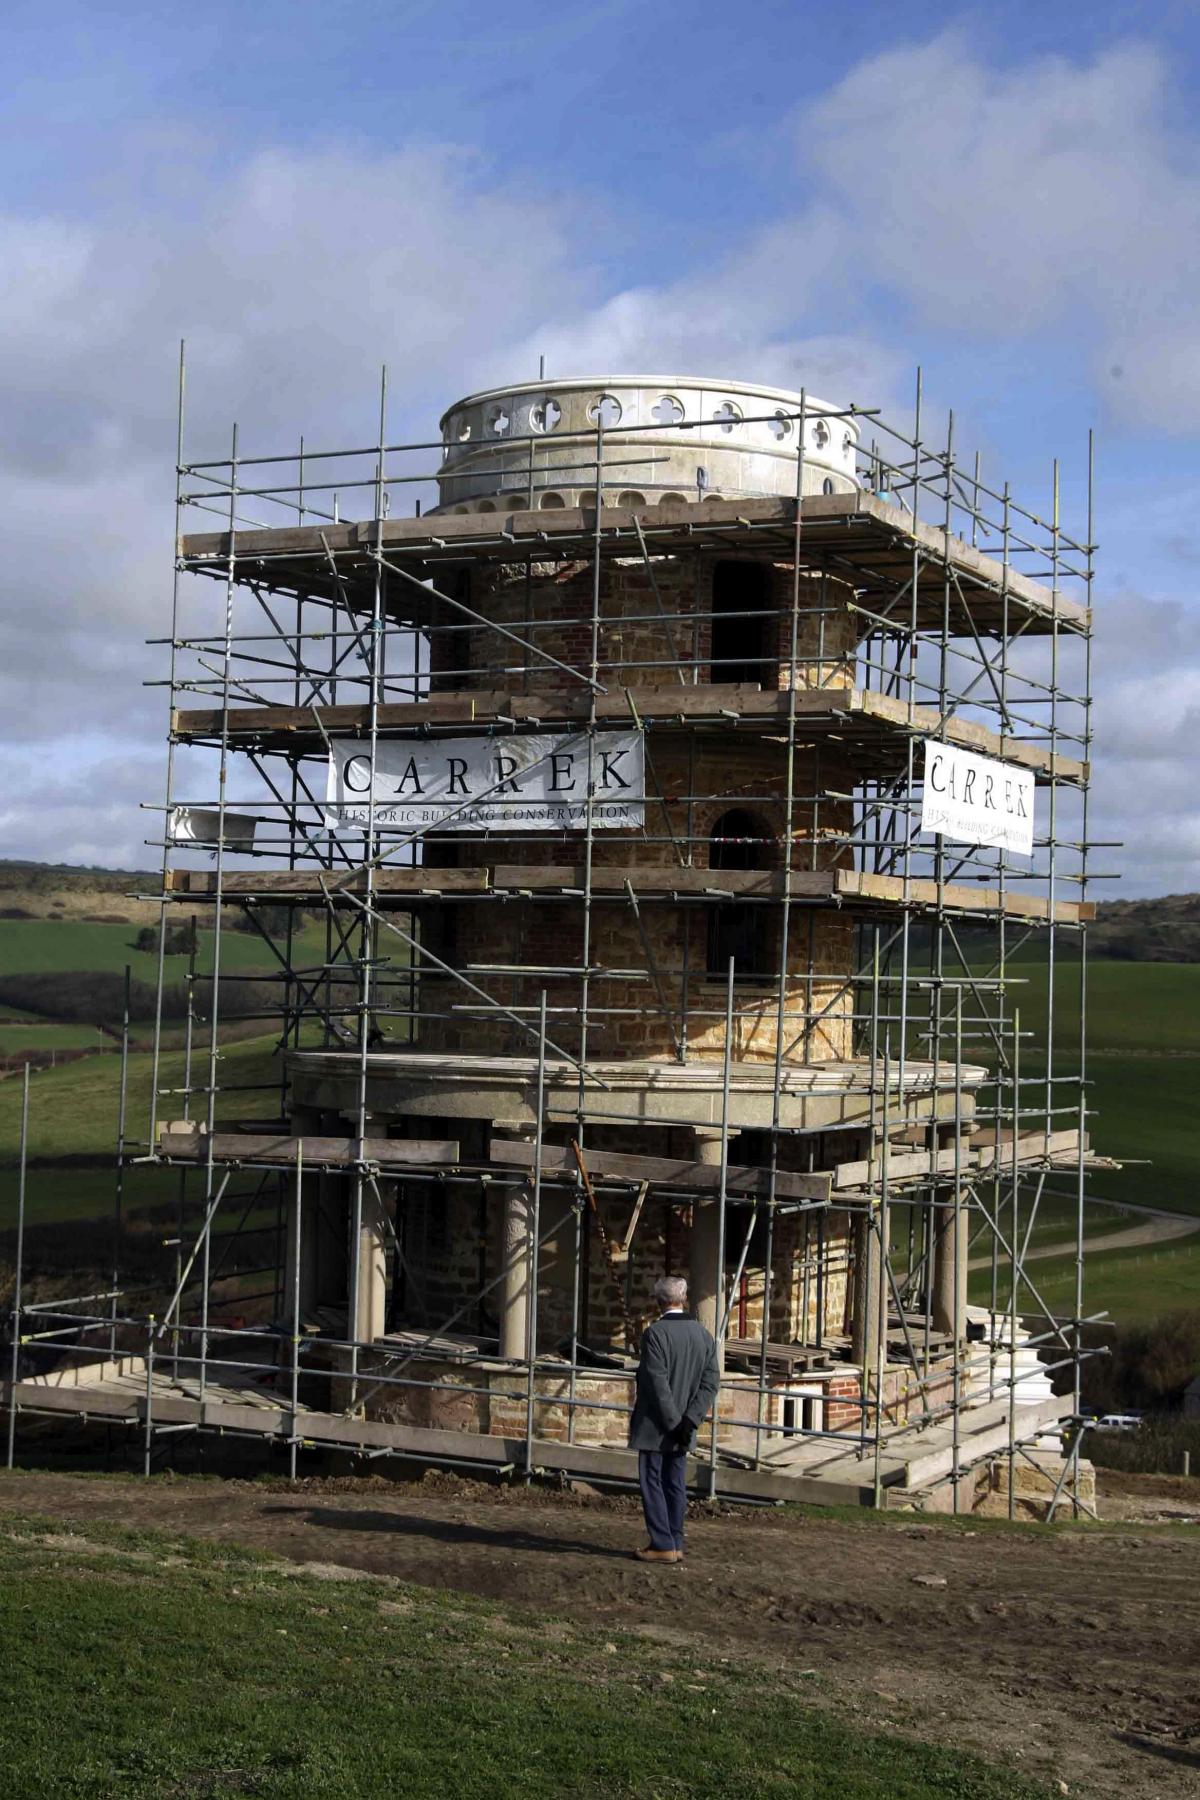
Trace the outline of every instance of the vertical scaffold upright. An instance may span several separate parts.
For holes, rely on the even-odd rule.
[[[640,376],[516,384],[457,402],[432,442],[390,442],[386,381],[372,444],[266,455],[184,458],[181,367],[176,559],[169,639],[167,787],[153,840],[162,852],[162,925],[149,1118],[122,1114],[120,1160],[173,1170],[179,1226],[160,1279],[43,1309],[70,1324],[72,1380],[13,1367],[12,1408],[134,1421],[150,1454],[160,1433],[219,1430],[301,1447],[624,1482],[632,1372],[656,1277],[681,1270],[722,1351],[722,1394],[693,1469],[704,1494],[955,1506],[1088,1506],[1077,1446],[1089,1136],[1085,1057],[1092,522],[1078,539],[1062,528],[1056,462],[1047,517],[1020,504],[925,428],[919,382],[911,435],[869,410],[744,384]],[[1075,1299],[1065,1314],[1045,1302],[1030,1251],[1050,1233],[1075,1244]],[[186,982],[173,973],[172,927],[193,916],[204,926]],[[960,804],[928,831],[927,780]],[[970,839],[985,791],[997,822]]]

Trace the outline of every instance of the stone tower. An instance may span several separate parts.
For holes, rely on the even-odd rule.
[[[846,1211],[804,1203],[830,1192],[829,1166],[867,1144],[871,1102],[853,1039],[853,923],[829,897],[852,868],[852,768],[827,723],[853,694],[859,626],[852,585],[828,556],[807,560],[800,533],[756,530],[809,496],[854,504],[857,425],[834,405],[771,389],[640,375],[497,389],[459,401],[444,414],[439,507],[447,547],[412,618],[423,647],[432,742],[475,733],[487,747],[450,772],[455,829],[425,831],[419,859],[437,893],[420,907],[415,1043],[367,1056],[368,1110],[375,1130],[452,1137],[480,1181],[397,1183],[395,1254],[373,1206],[365,1208],[354,1337],[431,1329],[450,1317],[510,1363],[545,1354],[632,1353],[658,1275],[686,1272],[700,1319],[735,1346],[766,1337],[810,1348],[828,1420],[853,1382],[829,1352],[871,1360],[880,1310],[866,1288],[856,1313],[852,1274],[869,1260]],[[566,823],[516,831],[490,806],[533,727],[575,799]],[[335,1050],[292,1058],[301,1106],[347,1115],[356,1059]],[[409,759],[386,796],[407,803],[388,820],[422,819],[419,765]],[[928,1117],[940,1101],[915,1069],[896,1106]],[[637,1179],[645,1160],[680,1172],[675,1190]],[[517,1176],[539,1155],[546,1188],[535,1220],[533,1180]],[[568,1429],[611,1434],[620,1424],[583,1415]],[[624,801],[636,788],[637,825],[609,823]],[[638,780],[629,754],[609,747],[636,738]],[[605,554],[605,531],[621,532],[619,553]],[[566,1215],[547,1226],[550,1192]]]

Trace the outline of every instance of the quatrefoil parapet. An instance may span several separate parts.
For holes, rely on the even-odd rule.
[[[531,429],[539,434],[553,432],[561,422],[563,415],[562,405],[552,396],[547,396],[537,401],[531,406],[529,418]]]
[[[587,417],[594,424],[598,424],[605,430],[611,430],[619,424],[623,416],[622,402],[614,395],[606,392],[597,397],[587,408]]]
[[[481,511],[486,501],[510,508],[518,486],[532,509],[585,509],[593,503],[599,481],[607,505],[624,505],[637,511],[667,503],[671,507],[794,495],[799,478],[806,493],[845,492],[856,484],[859,429],[851,414],[808,393],[746,383],[726,377],[710,381],[681,374],[548,376],[543,369],[535,379],[466,396],[443,415],[442,507]]]

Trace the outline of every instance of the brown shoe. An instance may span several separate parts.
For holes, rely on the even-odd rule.
[[[682,1560],[680,1553],[674,1549],[668,1550],[659,1550],[647,1545],[637,1549],[635,1555],[637,1559],[645,1562],[666,1563],[673,1563]]]

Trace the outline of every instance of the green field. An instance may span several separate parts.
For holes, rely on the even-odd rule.
[[[116,1181],[115,1156],[108,1167],[79,1168],[31,1167],[26,1174],[26,1214],[28,1223],[71,1222],[110,1218],[113,1211]],[[166,1168],[126,1168],[124,1176],[124,1209],[126,1216],[168,1203],[177,1192],[178,1174]],[[17,1171],[10,1167],[0,1167],[0,1230],[14,1226],[17,1215]]]
[[[1090,1251],[1085,1256],[1084,1314],[1106,1312],[1117,1322],[1147,1321],[1171,1312],[1195,1307],[1200,1293],[1200,1234],[1178,1241],[1126,1250]],[[1041,1298],[1052,1315],[1074,1315],[1075,1278],[1073,1261],[1049,1259],[1030,1263],[1028,1272]],[[985,1279],[972,1276],[970,1298],[974,1303],[987,1304],[991,1294]],[[1023,1289],[1019,1308],[1029,1319],[1039,1315]],[[1000,1307],[1007,1305],[1008,1285],[1002,1278],[997,1286]]]
[[[1154,964],[1092,959],[1089,966],[1089,1129],[1095,1151],[1127,1163],[1126,1168],[1089,1174],[1088,1194],[1100,1201],[1200,1214],[1200,1135],[1193,1124],[1200,1085],[1200,964]],[[31,1170],[28,1193],[30,1221],[103,1216],[111,1206],[111,1157],[115,1140],[120,1063],[116,1055],[104,1055],[37,1072],[32,1087],[30,1154],[37,1159],[93,1157],[97,1168]],[[43,920],[0,922],[0,972],[119,971],[129,962],[138,980],[154,982],[157,958],[130,950],[136,927]],[[1198,1272],[1199,1249],[1186,1240],[1157,1251],[1101,1252],[1089,1259],[1088,1306],[1128,1317],[1158,1310],[1160,1296],[1174,1301]],[[275,1113],[279,1071],[269,1035],[229,1044],[222,1054],[220,1112],[224,1118]],[[1043,950],[1032,938],[1013,959],[1009,1006],[1019,1005],[1023,1028],[1032,1035],[1022,1063],[1026,1078],[1037,1075],[1036,1041],[1045,1029],[1048,982]],[[73,1048],[103,1041],[91,1026],[23,1017],[11,1009],[0,1013],[0,1054],[31,1048]],[[1058,962],[1055,985],[1056,1065],[1065,1073],[1077,1068],[1078,965],[1065,953]],[[13,1219],[16,1192],[10,1165],[17,1146],[19,1081],[0,1080],[0,1226]],[[1074,1238],[1075,1203],[1066,1176],[1044,1193],[1031,1243],[1041,1248]],[[144,1145],[150,1125],[149,1056],[137,1051],[130,1057],[128,1114],[131,1140]],[[221,936],[224,966],[232,972],[251,973],[267,966],[270,953],[257,937],[226,929]],[[1046,1259],[1032,1266],[1038,1287],[1055,1307],[1074,1288],[1071,1262]],[[319,965],[325,955],[324,927],[307,925],[297,938],[298,961]],[[1093,1238],[1137,1221],[1098,1205],[1087,1213],[1087,1234]],[[171,1048],[162,1055],[161,1085],[178,1089],[183,1083],[183,1056]],[[182,1114],[182,1096],[166,1093],[155,1108],[160,1119]],[[163,1190],[139,1176],[129,1190],[155,1205]],[[168,958],[168,981],[179,982],[187,958]],[[972,1298],[987,1299],[988,1277],[974,1275]],[[988,1053],[972,1042],[966,1056],[986,1063]],[[211,958],[211,933],[204,933],[201,962]]]
[[[584,1628],[577,1622],[506,1617],[499,1607],[464,1595],[370,1581],[318,1580],[276,1562],[165,1535],[89,1525],[87,1536],[70,1536],[52,1522],[7,1515],[0,1550],[0,1631],[5,1647],[5,1678],[0,1687],[0,1744],[5,1792],[25,1800],[80,1800],[250,1794],[269,1800],[394,1800],[493,1800],[493,1796],[556,1797],[792,1796],[803,1800],[1031,1800],[1046,1787],[985,1763],[952,1745],[887,1735],[839,1719],[834,1682],[816,1674],[665,1647],[644,1636]]]
[[[15,1023],[7,1019],[0,1019],[0,1054],[19,1053],[26,1050],[77,1048],[116,1048],[113,1039],[105,1036],[98,1028],[82,1024],[67,1024],[31,1018],[28,1022]]]
[[[36,1072],[31,1081],[29,1156],[42,1158],[111,1153],[114,1147],[120,1084],[120,1057],[107,1055]],[[220,1055],[218,1107],[223,1118],[251,1117],[273,1109],[278,1101],[278,1064],[273,1054],[274,1037],[248,1039],[230,1046]],[[148,1052],[129,1056],[127,1096],[127,1131],[132,1140],[146,1140],[149,1131],[152,1058]],[[22,1081],[10,1078],[0,1083],[0,1144],[8,1156],[18,1139]],[[179,1051],[162,1056],[159,1073],[160,1088],[182,1088],[185,1058]],[[182,1096],[161,1095],[156,1110],[160,1118],[182,1116]]]
[[[92,972],[121,973],[128,965],[135,979],[152,983],[157,979],[158,953],[133,950],[138,928],[133,925],[110,925],[71,920],[0,920],[0,974]],[[240,972],[263,970],[278,966],[270,950],[258,934],[224,929],[221,934],[221,963],[226,970]],[[320,964],[325,958],[325,928],[308,925],[294,939],[293,956],[302,963]],[[196,970],[202,975],[211,972],[214,936],[211,931],[200,931]],[[178,955],[165,959],[170,982],[182,981],[187,972],[188,956]]]
[[[1091,958],[1088,964],[1088,1130],[1094,1152],[1125,1163],[1121,1169],[1088,1171],[1089,1202],[1085,1215],[1085,1241],[1146,1224],[1138,1216],[1116,1210],[1123,1205],[1200,1215],[1200,964],[1139,963]],[[1129,1322],[1195,1303],[1200,1287],[1200,1233],[1193,1239],[1087,1253],[1085,1307]],[[1008,963],[1007,1016],[1019,1007],[1022,1035],[1023,1106],[1037,1106],[1048,1010],[1049,976],[1043,943],[1031,937]],[[1079,1069],[1079,964],[1069,949],[1059,955],[1054,983],[1055,1071],[1069,1076]],[[1071,1172],[1064,1171],[1045,1185],[1029,1243],[1043,1249],[1075,1241],[1077,1204]],[[1075,1278],[1073,1253],[1030,1261],[1029,1275],[1051,1311],[1073,1312]],[[968,1041],[966,1059],[994,1069],[995,1051],[987,1037]],[[970,1299],[982,1305],[991,1300],[990,1274],[977,1270],[970,1276]],[[892,1247],[902,1249],[908,1216],[900,1209]],[[1067,1082],[1054,1098],[1065,1109],[1077,1099]],[[975,975],[991,973],[988,961],[970,958]],[[1063,1129],[1076,1122],[1064,1109],[1056,1122]],[[1025,1241],[1029,1214],[1021,1215],[1019,1239]],[[988,1253],[982,1240],[972,1248],[972,1257]],[[1005,1207],[999,1223],[1007,1234],[1010,1221]],[[1001,1279],[997,1298],[1004,1303],[1008,1289]],[[974,1010],[967,999],[963,1019]],[[1022,1309],[1033,1310],[1027,1294]]]
[[[106,1055],[35,1072],[31,1081],[29,1156],[36,1159],[90,1156],[103,1163],[103,1167],[33,1167],[27,1172],[26,1215],[29,1225],[108,1216],[112,1212],[115,1176],[113,1167],[119,1094],[120,1058]],[[221,1056],[220,1115],[226,1119],[274,1114],[278,1106],[278,1065],[273,1053],[273,1037],[234,1043]],[[12,1164],[13,1147],[19,1140],[22,1081],[12,1077],[0,1082],[0,1144],[7,1167],[0,1163],[0,1230],[16,1224],[18,1171]],[[151,1055],[135,1054],[128,1059],[127,1126],[131,1154],[137,1155],[149,1132]],[[176,1195],[178,1176],[170,1170],[133,1168],[126,1171],[126,1216],[163,1203]],[[160,1084],[168,1088],[183,1084],[184,1056],[176,1052],[161,1057]],[[159,1118],[181,1115],[182,1103],[164,1095],[157,1110]]]
[[[1085,1241],[1148,1223],[1138,1215],[1115,1210],[1123,1205],[1200,1215],[1200,1135],[1196,1123],[1200,1076],[1200,1051],[1159,1055],[1093,1046],[1089,1062],[1088,1129],[1094,1152],[1125,1162],[1120,1170],[1090,1169],[1085,1187],[1090,1201],[1085,1213]],[[1200,1232],[1196,1237],[1122,1250],[1088,1251],[1085,1275],[1085,1307],[1089,1313],[1105,1310],[1118,1320],[1146,1319],[1180,1306],[1194,1305],[1200,1289]],[[1071,1172],[1065,1172],[1043,1193],[1030,1243],[1037,1247],[1075,1242],[1077,1204]],[[1030,1263],[1029,1274],[1050,1311],[1073,1312],[1075,1278],[1073,1249],[1059,1259],[1046,1257]],[[970,1299],[981,1304],[991,1299],[989,1277],[975,1271],[970,1278]],[[1146,1034],[1146,1024],[1135,1017],[1123,1026],[1131,1039]],[[1128,980],[1129,1010],[1136,1014],[1138,989]],[[1105,965],[1137,975],[1144,965]],[[1029,1217],[1023,1214],[1019,1232],[1023,1242]],[[1008,1292],[1002,1279],[998,1295],[1003,1305]],[[1007,1211],[1000,1222],[1007,1232]]]
[[[1187,1052],[1200,1053],[1200,964],[1156,964],[1092,959],[1088,963],[1088,1036],[1090,1052],[1104,1054]],[[1008,991],[1008,1009],[1020,1008],[1022,1027],[1041,1035],[1045,1029],[1049,983],[1042,950],[1035,961],[1032,950],[1008,967],[1013,979]],[[1059,955],[1055,983],[1055,1040],[1057,1049],[1074,1052],[1078,1044],[1078,959]]]
[[[1095,1169],[1088,1173],[1087,1191],[1092,1200],[1200,1215],[1200,1133],[1195,1122],[1200,1084],[1200,1054],[1160,1056],[1134,1054],[1093,1055],[1090,1066],[1088,1129],[1093,1150],[1125,1164],[1118,1170]],[[1057,1198],[1048,1190],[1039,1209],[1033,1242],[1074,1234],[1074,1197]],[[1102,1207],[1089,1210],[1089,1233],[1099,1234],[1135,1224],[1136,1219]],[[1058,1180],[1059,1189],[1071,1187],[1069,1173]]]
[[[1089,1066],[1093,1084],[1089,1104],[1099,1114],[1090,1128],[1095,1148],[1105,1154],[1130,1159],[1130,1165],[1118,1173],[1098,1172],[1089,1179],[1089,1190],[1101,1198],[1200,1214],[1200,1048],[1194,1054],[1157,1057],[1147,1055],[1097,1056]],[[1148,1162],[1150,1166],[1134,1166],[1135,1160]]]

